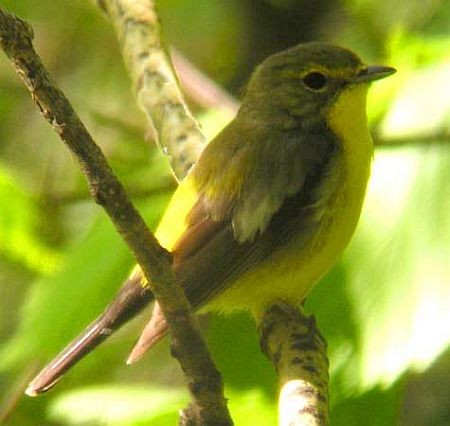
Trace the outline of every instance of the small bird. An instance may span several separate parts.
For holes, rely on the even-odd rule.
[[[195,310],[229,312],[246,309],[258,318],[266,307],[280,299],[298,304],[314,285],[337,261],[353,234],[359,218],[368,182],[373,154],[373,143],[367,127],[366,110],[366,95],[371,82],[394,74],[395,68],[383,66],[367,66],[350,50],[324,43],[308,43],[299,45],[269,57],[255,70],[248,83],[237,115],[205,148],[197,162],[176,190],[155,234],[160,244],[172,254],[175,277]],[[140,268],[136,268],[104,313],[42,370],[27,388],[26,393],[32,396],[49,390],[69,368],[154,299]],[[152,317],[127,361],[132,363],[167,333],[167,325],[159,307],[155,302]]]

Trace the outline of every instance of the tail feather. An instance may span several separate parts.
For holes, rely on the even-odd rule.
[[[164,316],[158,303],[159,302],[155,302],[152,315],[150,320],[145,327],[138,341],[132,350],[127,360],[127,364],[131,364],[136,362],[151,348],[163,338],[168,332],[168,327]]]
[[[140,279],[136,276],[127,280],[120,290],[117,295],[102,314],[94,321],[76,338],[53,359],[31,382],[25,392],[28,396],[35,396],[51,389],[64,374],[68,370],[81,359],[89,353],[126,322],[138,314],[147,304],[153,300],[153,295],[148,287],[143,287]]]

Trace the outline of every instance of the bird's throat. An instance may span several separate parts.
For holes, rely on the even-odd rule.
[[[360,186],[359,190],[364,194],[369,176],[373,153],[373,142],[367,127],[366,104],[366,100],[368,88],[368,84],[360,84],[349,88],[343,91],[334,104],[329,109],[327,115],[327,121],[330,128],[338,138],[343,155],[344,168],[347,175],[347,180],[351,185]]]

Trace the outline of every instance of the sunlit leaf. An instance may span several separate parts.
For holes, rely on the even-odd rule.
[[[183,389],[158,387],[108,385],[110,386],[103,386],[80,388],[62,394],[52,402],[49,408],[49,417],[66,425],[98,425],[119,426],[142,425],[151,423],[159,426],[176,424],[179,411],[187,405],[188,401],[187,391]],[[276,405],[268,400],[260,390],[256,389],[243,392],[226,391],[235,426],[248,425],[251,418],[251,424],[261,426],[271,426],[277,423]]]
[[[67,343],[68,337],[74,337],[104,309],[105,305],[127,275],[132,265],[131,255],[106,216],[101,216],[86,239],[69,253],[65,264],[57,273],[39,280],[32,285],[22,311],[21,319],[16,336],[2,347],[2,364],[0,368],[6,368],[10,362],[16,363],[38,357],[45,359],[54,354],[62,345]],[[167,195],[150,199],[143,208],[150,225],[154,225],[168,199]]]
[[[231,316],[213,315],[207,328],[208,343],[212,354],[218,365],[227,386],[234,390],[251,389],[257,387],[270,396],[276,396],[277,379],[272,366],[265,356],[260,352],[259,339],[255,322],[248,313],[242,313]]]
[[[238,426],[245,426],[251,424],[262,426],[272,426],[277,424],[277,408],[276,399],[270,398],[259,388],[255,388],[244,391],[225,391],[228,401],[229,408],[235,425]]]
[[[53,272],[61,260],[61,255],[55,251],[43,245],[36,236],[35,231],[37,214],[37,210],[33,200],[8,174],[4,169],[0,168],[0,253],[5,256],[22,263],[29,268],[44,273]]]
[[[137,424],[145,424],[161,416],[171,415],[171,424],[175,424],[178,416],[177,411],[188,403],[187,392],[183,389],[158,387],[158,388],[147,387],[110,385],[101,387],[90,387],[72,390],[61,395],[49,407],[50,418],[68,425],[93,425],[126,426]]]
[[[448,260],[450,256],[450,225],[449,206],[450,182],[446,177],[450,162],[450,153],[442,145],[427,149],[405,149],[394,152],[382,152],[377,154],[367,202],[363,214],[359,230],[345,257],[345,263],[349,279],[349,294],[352,299],[356,322],[359,326],[362,339],[361,356],[361,383],[367,386],[380,382],[388,385],[409,368],[425,369],[450,343],[450,266]]]
[[[390,106],[389,111],[383,122],[381,129],[382,134],[391,138],[412,136],[416,137],[449,133],[450,128],[450,41],[447,45],[446,56],[441,61],[413,71],[407,64],[400,62],[397,78],[401,82],[401,86],[397,92],[395,100]]]

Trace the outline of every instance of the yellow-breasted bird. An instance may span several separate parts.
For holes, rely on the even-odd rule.
[[[351,51],[337,46],[320,43],[302,44],[267,58],[254,72],[248,84],[237,116],[203,151],[198,161],[176,191],[156,232],[159,243],[172,253],[175,276],[195,310],[232,311],[245,308],[257,316],[270,304],[278,300],[301,302],[311,288],[335,263],[350,240],[359,218],[369,176],[373,153],[373,144],[367,128],[366,111],[366,96],[370,82],[391,75],[396,70],[384,66],[367,66]],[[46,391],[79,359],[90,351],[127,320],[141,310],[153,297],[140,271],[136,268],[117,296],[102,315],[52,361],[29,385],[26,393],[33,395]],[[156,304],[152,318],[128,361],[133,361],[168,332],[164,319]]]

